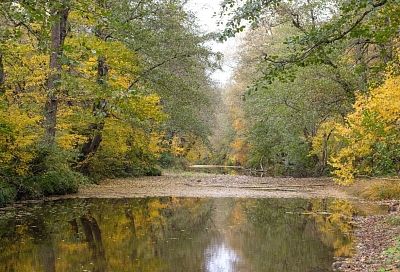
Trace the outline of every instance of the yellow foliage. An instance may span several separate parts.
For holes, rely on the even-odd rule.
[[[186,155],[186,159],[191,163],[195,163],[203,160],[210,156],[210,152],[209,148],[205,145],[201,139],[196,139],[195,142],[188,151]]]
[[[230,145],[232,150],[231,151],[230,160],[234,162],[233,163],[242,165],[246,162],[247,158],[248,148],[247,141],[246,143],[245,139],[240,138],[236,138]]]
[[[23,175],[27,173],[29,165],[35,154],[33,147],[34,143],[36,142],[40,135],[37,127],[38,123],[41,119],[36,116],[31,116],[27,113],[20,110],[17,106],[14,105],[7,108],[7,111],[0,111],[0,125],[6,126],[9,131],[8,133],[0,133],[0,164],[3,165],[11,164],[16,174]]]
[[[175,135],[172,139],[171,142],[171,153],[175,156],[180,156],[184,154],[185,150],[185,149],[182,144],[181,139],[181,138]]]
[[[12,86],[17,83],[19,87],[23,87],[29,90],[33,88],[42,87],[45,83],[49,70],[48,66],[49,60],[49,56],[39,52],[34,48],[32,44],[8,44],[7,50],[7,54],[5,54],[5,59],[4,63],[6,64],[4,68],[7,75],[7,83]]]
[[[337,124],[335,128],[335,136],[337,141],[345,143],[344,146],[335,154],[330,158],[330,163],[334,170],[337,182],[341,184],[348,184],[352,182],[356,174],[361,173],[366,174],[370,174],[372,170],[371,164],[366,162],[361,162],[366,158],[376,155],[375,145],[380,144],[384,144],[388,146],[395,147],[400,145],[400,76],[389,76],[386,80],[383,85],[372,90],[369,95],[357,94],[356,101],[354,105],[354,112],[348,115],[346,119],[346,124]]]
[[[77,35],[72,37],[68,37],[65,42],[67,49],[65,53],[68,58],[72,60],[74,64],[72,66],[80,76],[95,83],[97,79],[97,62],[99,57],[103,57],[107,63],[108,69],[108,74],[107,83],[111,88],[127,90],[130,85],[135,79],[139,70],[138,65],[138,60],[136,54],[122,43],[117,41],[104,41],[97,37],[90,35]]]

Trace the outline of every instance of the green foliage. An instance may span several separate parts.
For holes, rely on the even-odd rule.
[[[395,175],[399,173],[398,116],[398,91],[396,85],[399,63],[398,52],[399,48],[398,37],[400,4],[398,0],[367,1],[336,1],[322,0],[300,1],[245,1],[239,2],[227,0],[222,2],[222,15],[226,16],[226,27],[222,35],[223,40],[242,31],[248,21],[251,27],[244,39],[244,44],[232,89],[227,99],[235,108],[231,114],[231,123],[235,134],[232,138],[230,151],[226,161],[240,161],[240,164],[263,169],[272,174],[309,175],[325,175],[331,173],[344,183],[359,175]],[[351,114],[353,107],[356,111],[356,118]]]
[[[1,207],[7,204],[11,203],[15,200],[17,195],[16,192],[15,188],[6,182],[0,180],[0,207]]]
[[[110,178],[133,177],[147,175],[158,175],[161,173],[156,166],[156,159],[152,156],[147,156],[138,152],[129,154],[125,158],[117,157],[113,156],[112,154],[104,153],[104,151],[99,151],[99,153],[94,157],[90,159],[88,166],[86,170],[89,174],[90,178],[96,181],[98,181],[104,178]]]
[[[54,170],[48,171],[41,175],[34,177],[33,182],[37,184],[40,189],[42,194],[46,196],[53,195],[61,195],[75,193],[78,191],[78,186],[86,180],[80,173],[74,172],[68,169],[65,170],[57,171]]]
[[[222,10],[221,14],[227,17],[225,29],[221,36],[222,40],[234,36],[239,32],[242,32],[246,24],[254,28],[264,24],[271,25],[289,22],[300,31],[295,35],[286,38],[285,43],[289,51],[286,55],[274,54],[269,54],[265,56],[266,73],[265,78],[270,82],[277,78],[287,76],[287,69],[294,66],[302,67],[317,64],[326,63],[326,59],[343,41],[359,39],[362,45],[363,40],[371,41],[374,45],[384,46],[392,41],[393,37],[396,37],[400,22],[398,15],[399,9],[399,0],[383,0],[379,1],[359,0],[333,1],[328,0],[296,1],[283,1],[279,0],[265,1],[258,1],[248,0],[238,4],[231,0],[227,0],[222,2]],[[379,61],[372,64],[374,72],[381,71],[386,62]],[[384,58],[390,58],[390,50],[385,49],[381,50],[378,49],[380,56]],[[364,63],[358,66],[361,71],[365,71]]]
[[[389,216],[387,220],[385,221],[389,224],[393,226],[400,226],[400,216]]]

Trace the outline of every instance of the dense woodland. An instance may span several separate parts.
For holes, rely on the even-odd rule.
[[[207,142],[215,105],[215,89],[209,77],[211,71],[217,68],[220,57],[204,45],[214,36],[199,31],[194,16],[184,8],[184,3],[179,0],[121,0],[62,0],[56,1],[38,0],[17,0],[13,1],[1,1],[0,8],[0,204],[14,199],[75,192],[80,183],[110,177],[160,174],[159,165],[168,166],[188,158],[197,158]]]
[[[290,175],[299,176],[334,175],[338,183],[347,184],[361,176],[398,176],[400,169],[400,79],[399,75],[400,39],[400,0],[361,0],[245,1],[239,5],[234,1],[225,0],[222,13],[228,18],[222,39],[226,39],[246,30],[239,53],[239,64],[232,82],[224,94],[230,123],[224,130],[225,141],[219,145],[220,156],[217,160],[263,170],[272,175]]]
[[[339,183],[348,184],[357,176],[396,176],[400,170],[400,0],[249,0],[245,1],[223,0],[218,15],[224,28],[223,33],[202,33],[194,15],[185,8],[186,1],[176,0],[3,0],[0,4],[0,205],[21,199],[76,192],[80,184],[105,178],[160,174],[160,168],[207,162],[242,166],[262,170],[271,175],[316,176],[333,174]],[[241,32],[244,37],[240,47],[235,75],[227,87],[220,90],[210,78],[212,71],[219,68],[221,56],[205,45],[216,38],[225,41]]]

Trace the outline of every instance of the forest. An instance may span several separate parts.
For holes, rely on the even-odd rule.
[[[280,272],[333,271],[337,272],[374,271],[380,272],[399,271],[400,263],[400,0],[0,0],[0,272],[140,271],[145,272],[224,272],[247,271]]]
[[[96,0],[90,1],[71,0],[49,1],[18,1],[1,1],[0,8],[0,203],[6,203],[18,199],[33,198],[46,195],[76,192],[79,184],[111,177],[119,177],[160,174],[159,165],[167,167],[188,157],[197,158],[207,142],[217,94],[209,76],[209,72],[217,68],[220,57],[203,44],[214,38],[211,34],[198,32],[194,15],[184,9],[182,1],[152,0],[129,1]]]
[[[160,175],[162,168],[182,168],[188,165],[209,163],[240,166],[260,170],[271,176],[333,176],[339,184],[350,184],[356,177],[397,176],[400,171],[400,0],[250,0],[244,1],[224,0],[216,14],[224,28],[219,34],[200,31],[196,16],[185,7],[186,1],[176,0],[3,0],[0,4],[0,205],[23,199],[76,192],[80,184],[100,181],[106,178]],[[221,67],[222,56],[207,45],[211,40],[222,42],[238,35],[242,37],[234,75],[227,86],[218,86],[209,75]]]
[[[358,177],[398,176],[400,172],[400,83],[399,71],[400,43],[399,37],[400,23],[400,2],[395,0],[351,0],[347,1],[323,0],[291,1],[246,1],[241,5],[235,1],[225,0],[221,14],[228,17],[225,29],[220,38],[226,39],[242,32],[243,40],[238,56],[238,64],[232,81],[223,94],[226,107],[223,135],[224,141],[218,146],[220,162],[265,170],[269,175],[308,176],[333,176],[339,184],[350,184]]]

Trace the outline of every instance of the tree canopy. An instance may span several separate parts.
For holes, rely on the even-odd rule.
[[[222,4],[221,13],[227,21],[221,39],[229,38],[242,31],[246,31],[238,67],[233,81],[228,91],[227,98],[235,109],[230,115],[233,132],[227,162],[265,169],[271,174],[316,175],[332,173],[338,176],[338,182],[349,183],[356,175],[395,175],[400,169],[397,142],[389,139],[399,138],[399,128],[396,124],[389,128],[377,108],[372,109],[372,103],[389,111],[383,115],[390,115],[392,124],[398,122],[400,116],[390,107],[397,107],[395,102],[396,88],[390,84],[399,75],[399,52],[400,6],[397,0],[357,1],[348,0],[344,1],[312,0],[304,1],[227,1]],[[378,125],[385,133],[380,135],[375,129]]]
[[[156,174],[159,163],[170,163],[171,159],[185,157],[192,149],[201,148],[206,149],[207,138],[211,130],[210,118],[214,113],[214,86],[209,77],[210,72],[218,67],[219,56],[204,44],[214,36],[199,31],[194,16],[184,8],[184,1],[147,1],[80,0],[32,1],[8,0],[0,3],[0,195],[6,192],[4,198],[27,197],[76,191],[78,183],[88,178],[97,180],[105,177]]]

